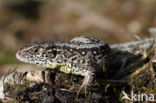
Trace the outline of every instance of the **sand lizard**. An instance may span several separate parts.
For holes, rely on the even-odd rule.
[[[97,38],[89,37],[76,37],[74,38],[68,42],[63,42],[45,41],[35,42],[27,45],[19,50],[16,54],[17,59],[21,60],[20,61],[32,64],[35,64],[43,67],[55,69],[57,68],[61,71],[67,73],[71,73],[71,74],[84,76],[84,80],[82,84],[79,89],[78,93],[77,94],[84,88],[86,92],[87,88],[92,81],[97,72],[105,72],[106,67],[105,67],[107,59],[107,57],[110,51],[110,49],[109,45],[102,40]]]
[[[115,69],[115,74],[117,73],[118,73],[117,65],[119,63],[120,64],[119,68],[120,70],[120,66],[123,64],[121,60],[125,55],[128,59],[129,55],[126,56],[124,52],[126,52],[130,53],[135,49],[140,52],[141,50],[146,49],[150,47],[151,43],[153,44],[155,40],[155,39],[151,38],[140,41],[131,42],[127,43],[119,44],[110,46],[102,40],[97,38],[89,37],[75,37],[77,38],[73,38],[70,42],[61,42],[45,41],[35,42],[27,45],[19,50],[16,54],[17,59],[24,62],[38,65],[44,67],[55,69],[58,69],[63,72],[67,73],[71,73],[71,74],[84,76],[84,80],[77,93],[77,97],[79,93],[84,87],[85,91],[86,91],[88,86],[93,80],[98,72],[101,72],[107,75],[110,71]],[[110,67],[110,69],[105,66],[110,63],[111,65],[115,65],[114,69]],[[114,61],[120,61],[116,64],[112,62]],[[108,58],[114,60],[109,62]],[[135,56],[134,53],[136,53],[135,51],[131,56]],[[110,74],[111,78],[114,74],[110,73],[111,75]],[[155,43],[154,46],[155,48]],[[116,54],[114,55],[111,54]]]

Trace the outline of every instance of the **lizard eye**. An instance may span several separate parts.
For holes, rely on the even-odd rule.
[[[38,47],[35,47],[29,50],[35,53],[36,53],[40,50],[39,49]]]
[[[36,48],[34,51],[34,52],[38,52],[39,49]]]

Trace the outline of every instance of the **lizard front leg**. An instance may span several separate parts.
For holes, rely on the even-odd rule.
[[[94,74],[93,72],[88,70],[87,72],[86,70],[86,73],[84,77],[84,80],[79,89],[76,96],[76,99],[78,99],[79,94],[82,89],[86,90],[85,91],[85,97],[87,93],[87,89],[90,84],[93,80]]]

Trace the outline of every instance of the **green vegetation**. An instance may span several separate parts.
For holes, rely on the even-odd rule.
[[[0,66],[2,64],[15,63],[16,61],[15,53],[11,51],[7,50],[2,50],[4,51],[0,51]]]

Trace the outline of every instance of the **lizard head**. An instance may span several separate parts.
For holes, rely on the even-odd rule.
[[[55,64],[55,60],[58,52],[56,50],[56,45],[55,47],[54,42],[50,41],[42,41],[40,42],[35,42],[27,45],[19,50],[16,54],[16,58],[21,61],[26,63],[35,64],[40,65],[38,66],[46,67],[55,68],[57,65],[57,61]]]

